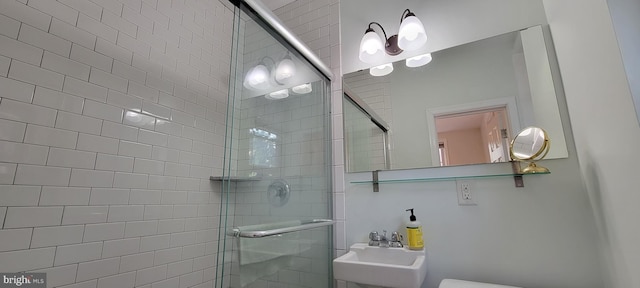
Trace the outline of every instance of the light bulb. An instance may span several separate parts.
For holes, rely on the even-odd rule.
[[[419,67],[427,64],[431,62],[432,58],[431,53],[426,53],[428,54],[424,54],[408,58],[405,61],[407,67]]]
[[[404,34],[404,38],[409,41],[413,41],[417,38],[418,34],[418,31],[415,31],[418,29],[416,25],[414,24],[412,25],[407,25],[406,29],[406,33]]]
[[[408,17],[404,18],[400,26],[398,36],[398,46],[403,50],[408,51],[412,51],[418,49],[424,45],[427,41],[427,36],[423,25],[421,21],[411,12]]]
[[[379,35],[375,33],[373,29],[368,29],[367,31],[361,40],[360,47],[359,59],[363,62],[371,64],[378,62],[382,60],[384,56],[384,46],[382,41]]]
[[[393,67],[392,63],[388,63],[386,64],[385,64],[377,66],[370,68],[370,75],[375,76],[384,76],[389,74],[393,71]]]

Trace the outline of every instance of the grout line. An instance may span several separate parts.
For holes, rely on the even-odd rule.
[[[27,249],[32,249],[32,247],[33,237],[35,233],[34,234],[35,230],[35,227],[34,227],[30,229],[32,230],[32,231],[29,244],[29,248]],[[55,260],[55,256],[54,254],[54,258]]]
[[[3,222],[1,226],[0,227],[1,228],[3,228],[6,222],[6,216],[8,212],[8,208],[10,207],[5,207],[5,211],[3,213]]]

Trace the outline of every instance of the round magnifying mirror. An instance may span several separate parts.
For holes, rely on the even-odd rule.
[[[537,173],[548,173],[549,171],[547,168],[536,165],[535,161],[543,159],[549,151],[550,143],[547,133],[544,129],[537,127],[527,127],[517,134],[512,141],[510,147],[510,154],[512,159],[518,161],[526,161],[530,164],[525,168],[520,171],[524,174]]]

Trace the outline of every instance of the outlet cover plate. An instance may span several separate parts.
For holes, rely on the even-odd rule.
[[[456,186],[458,202],[459,206],[472,206],[477,205],[476,198],[476,194],[474,190],[475,189],[473,181],[467,180],[456,180]]]

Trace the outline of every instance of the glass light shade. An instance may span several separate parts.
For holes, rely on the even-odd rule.
[[[305,83],[307,84],[302,84],[291,88],[294,93],[299,94],[306,94],[312,92],[312,87],[310,83]]]
[[[408,58],[407,58],[405,62],[407,67],[419,67],[427,64],[432,61],[432,57],[431,53],[426,53],[428,54],[424,54]]]
[[[404,18],[400,26],[398,34],[398,46],[403,50],[408,51],[412,51],[418,49],[424,45],[427,40],[427,36],[423,24],[415,15]]]
[[[381,61],[383,58],[385,53],[384,50],[384,46],[383,42],[380,37],[376,32],[369,28],[363,37],[360,44],[359,55],[359,59],[363,62],[371,64]]]
[[[254,90],[262,90],[270,88],[269,79],[270,75],[269,71],[265,65],[260,64],[250,69],[245,77],[243,84],[246,88]]]
[[[265,98],[272,100],[275,100],[287,98],[289,96],[288,89],[282,89],[284,90],[279,90],[274,92],[268,93],[270,94],[265,95]]]
[[[275,80],[280,84],[288,84],[288,83],[293,77],[295,75],[296,69],[295,63],[289,58],[283,58],[277,65],[275,72]]]
[[[392,63],[388,63],[386,64],[385,64],[377,66],[370,68],[370,75],[375,76],[384,76],[389,74],[393,71],[393,67]]]

